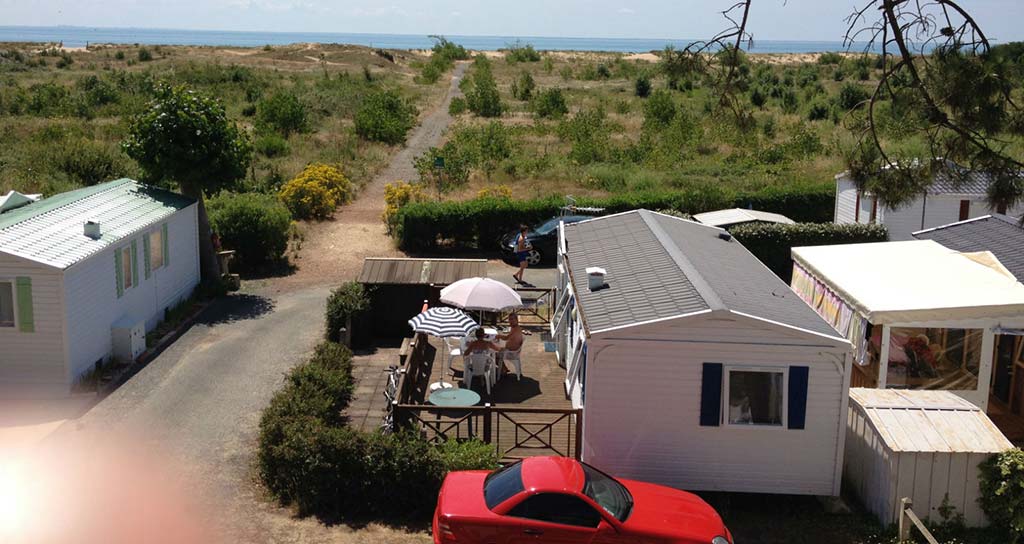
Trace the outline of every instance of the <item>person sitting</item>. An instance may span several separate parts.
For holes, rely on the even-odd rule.
[[[525,341],[525,337],[519,323],[518,316],[513,313],[509,318],[510,329],[508,333],[497,337],[505,342],[504,349],[499,353],[512,352],[518,352],[522,347]],[[502,375],[507,374],[510,370],[505,366],[504,361],[500,370]]]
[[[487,340],[486,340],[483,328],[477,328],[475,331],[475,340],[467,343],[465,351],[467,355],[475,352],[480,353],[484,353],[489,350],[495,352],[500,351],[501,347]]]

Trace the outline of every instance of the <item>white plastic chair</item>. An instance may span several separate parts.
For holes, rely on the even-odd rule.
[[[515,351],[507,350],[503,351],[503,362],[511,362],[514,364],[517,380],[521,380],[522,371],[521,364],[521,354],[522,347]]]
[[[491,356],[487,353],[474,352],[469,354],[465,358],[466,363],[463,379],[465,386],[472,389],[473,377],[484,377],[487,394],[490,395],[494,376],[493,367]]]
[[[453,363],[456,357],[463,357],[463,341],[457,338],[449,337],[444,339],[449,352],[448,363],[448,369],[452,376],[456,373],[453,367]]]

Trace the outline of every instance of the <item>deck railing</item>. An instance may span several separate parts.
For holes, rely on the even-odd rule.
[[[432,442],[477,439],[494,446],[500,460],[507,462],[538,455],[553,455],[580,458],[582,442],[582,409],[560,409],[496,406],[492,405],[452,408],[444,408],[431,405],[411,404],[401,404],[397,403],[392,407],[396,428],[407,428],[419,433],[425,439]]]
[[[582,410],[486,404],[482,406],[447,408],[426,404],[432,365],[433,354],[426,335],[418,334],[412,338],[406,339],[400,351],[400,367],[404,370],[399,377],[396,398],[392,401],[384,421],[391,421],[392,430],[409,429],[432,442],[475,439],[494,445],[500,460],[509,461],[536,455],[557,455],[580,459],[582,440]]]

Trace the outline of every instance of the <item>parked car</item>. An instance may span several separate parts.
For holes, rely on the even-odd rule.
[[[572,215],[555,217],[534,226],[527,232],[527,240],[532,246],[529,252],[528,261],[529,265],[536,265],[555,256],[556,252],[559,222],[563,221],[567,224],[594,218],[591,216]],[[501,249],[506,259],[515,260],[516,239],[520,231],[516,230],[501,238]]]
[[[462,471],[450,473],[442,485],[433,521],[434,543],[465,542],[503,544],[544,543],[598,543],[733,544],[732,537],[715,510],[697,496],[680,490],[632,480],[617,480],[584,463],[565,457],[532,457],[492,472],[482,471]]]

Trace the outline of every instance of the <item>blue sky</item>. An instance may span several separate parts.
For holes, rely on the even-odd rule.
[[[450,0],[112,0],[92,1],[70,0],[0,0],[0,25],[142,27],[229,30],[254,30],[473,35],[687,38],[706,37],[723,27],[718,11],[731,4],[732,0],[661,0],[639,1],[611,0],[518,0],[506,2],[473,2]],[[787,40],[840,40],[845,29],[843,19],[854,9],[854,0],[755,0],[750,27],[756,39]],[[961,4],[978,20],[985,32],[998,41],[1024,40],[1024,0],[962,0]]]

